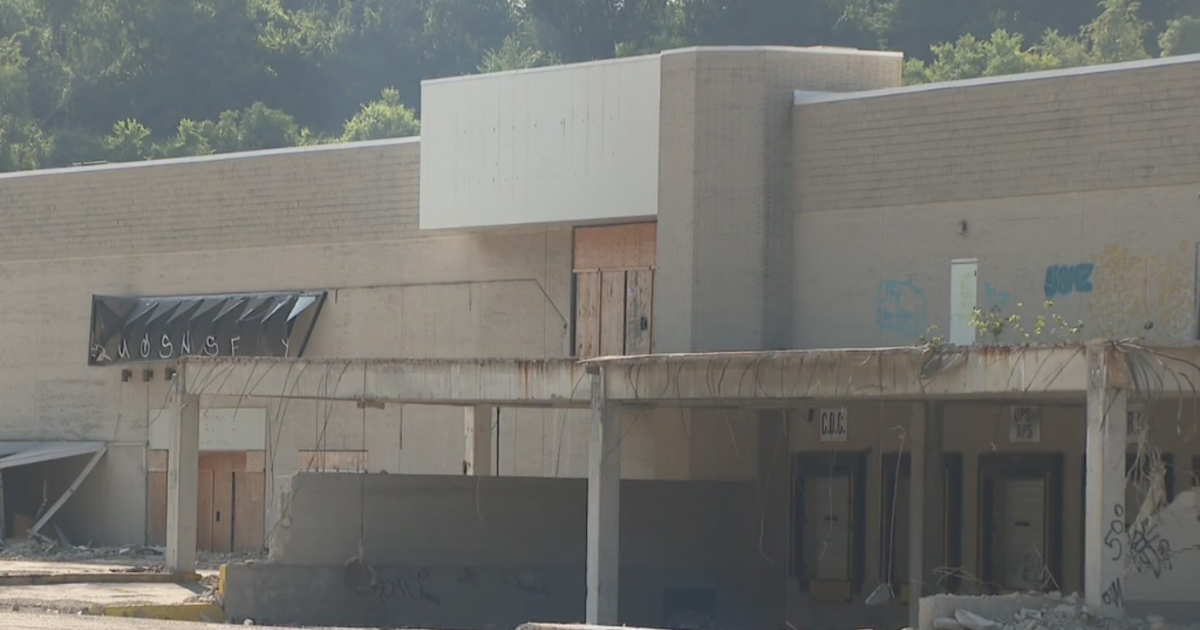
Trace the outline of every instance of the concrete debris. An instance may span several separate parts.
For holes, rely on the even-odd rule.
[[[1150,616],[1143,620],[1129,617],[1121,619],[1108,618],[1091,612],[1086,605],[1081,605],[1075,596],[1059,597],[1046,597],[1046,607],[1042,609],[1024,608],[1014,614],[1006,614],[1001,617],[989,618],[963,609],[955,610],[955,619],[943,618],[935,619],[933,623],[934,630],[956,630],[955,626],[960,626],[969,630],[1200,630],[1200,623],[1185,625],[1166,622],[1162,616]]]
[[[955,612],[955,619],[968,630],[1002,630],[1003,626],[996,622],[971,612],[964,610],[960,610]]]
[[[60,541],[32,537],[20,539],[9,539],[0,550],[0,560],[47,561],[81,563],[98,563],[132,565],[136,568],[141,567],[151,570],[163,564],[165,557],[165,548],[135,544],[111,547],[93,547],[85,545],[63,545]],[[196,565],[202,569],[214,569],[223,564],[264,558],[264,552],[252,551],[231,553],[209,552],[199,552]]]

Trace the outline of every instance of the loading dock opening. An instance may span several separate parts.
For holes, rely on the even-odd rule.
[[[1121,615],[1124,601],[1112,595],[1125,572],[1118,560],[1103,552],[1106,516],[1121,512],[1125,500],[1126,426],[1110,418],[1125,418],[1126,399],[1179,399],[1199,396],[1186,382],[1200,382],[1200,346],[1148,346],[1133,342],[1096,341],[1085,345],[934,347],[658,355],[604,358],[587,361],[475,359],[453,360],[183,360],[178,381],[179,420],[172,429],[172,460],[195,464],[198,420],[203,399],[290,398],[402,404],[592,409],[587,518],[587,622],[618,624],[620,464],[620,420],[623,407],[703,408],[757,412],[759,422],[775,421],[780,410],[840,405],[848,401],[886,401],[911,408],[914,431],[910,488],[910,520],[909,586],[911,598],[930,592],[948,555],[944,529],[952,521],[942,495],[949,491],[942,443],[945,403],[983,401],[1012,405],[1085,404],[1087,442],[1084,588],[1087,605],[1104,614]],[[1054,546],[1061,524],[1047,507],[1062,496],[1062,462],[1022,462],[1010,475],[1004,466],[981,466],[981,479],[991,480],[991,498],[982,505],[1010,517],[1012,531],[995,533],[1003,548]],[[167,561],[173,570],[188,570],[193,560],[196,479],[185,474],[171,476]],[[994,565],[995,576],[1014,583],[1029,581],[1021,565]],[[815,511],[831,522],[854,509],[831,501]],[[776,589],[784,577],[763,562],[763,593]],[[780,533],[764,534],[764,548],[787,538],[787,509],[780,510]],[[856,562],[838,563],[828,574],[853,580]],[[332,369],[360,374],[331,388],[326,373]],[[842,483],[854,497],[851,472]],[[1051,574],[1062,571],[1051,561]]]

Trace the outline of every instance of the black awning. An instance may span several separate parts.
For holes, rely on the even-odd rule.
[[[109,365],[118,363],[174,361],[184,356],[259,357],[301,357],[326,297],[326,292],[285,292],[192,296],[136,297],[93,296],[91,322],[89,365]]]

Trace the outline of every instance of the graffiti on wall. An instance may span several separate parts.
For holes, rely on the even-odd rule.
[[[1094,272],[1094,265],[1090,262],[1071,265],[1050,265],[1046,270],[1044,284],[1044,294],[1047,299],[1051,299],[1076,293],[1091,293],[1093,289],[1092,276]]]
[[[1090,326],[1103,336],[1120,337],[1140,335],[1152,327],[1158,337],[1185,338],[1191,335],[1194,319],[1194,264],[1187,258],[1188,246],[1185,241],[1180,247],[1180,255],[1172,257],[1139,256],[1118,245],[1108,245],[1095,260],[1095,292],[1090,301]]]
[[[927,316],[926,299],[920,287],[910,280],[882,280],[879,284],[875,298],[876,322],[878,330],[898,333],[909,338],[914,339],[925,333]]]
[[[982,308],[1000,311],[1007,311],[1012,303],[1012,296],[1010,292],[1002,290],[990,284],[985,284],[984,289],[984,296]]]
[[[466,592],[481,588],[494,587],[519,595],[538,598],[550,598],[551,592],[548,579],[537,571],[523,570],[483,571],[470,566],[454,569],[437,569],[421,568],[413,570],[383,569],[351,587],[356,595],[384,604],[395,602],[439,608],[447,598],[453,599],[457,596],[468,596]]]

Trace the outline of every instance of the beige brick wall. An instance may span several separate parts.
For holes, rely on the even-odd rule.
[[[663,53],[662,64],[658,261],[660,281],[656,282],[655,351],[740,350],[787,346],[790,270],[791,146],[788,130],[793,90],[856,90],[895,86],[900,82],[901,57],[894,54],[835,49],[788,49],[764,48],[692,49]]]
[[[943,337],[949,331],[951,260],[978,259],[978,307],[1023,315],[1027,324],[1037,315],[1055,313],[1085,324],[1082,337],[1139,337],[1176,341],[1196,339],[1196,268],[1200,206],[1193,174],[1200,126],[1184,93],[1200,74],[1200,62],[1192,62],[964,87],[946,87],[794,107],[796,209],[794,217],[793,342],[798,347],[882,346],[913,343],[933,325]],[[1055,288],[1054,275],[1061,267],[1086,270],[1086,283],[1063,292]],[[907,325],[893,326],[878,316],[880,309],[903,308]],[[885,286],[903,285],[903,305],[881,304]],[[1049,311],[1040,306],[1048,297],[1056,303]]]
[[[404,237],[416,230],[420,141],[408,139],[189,159],[0,175],[0,206],[5,209],[0,236],[0,260],[19,261],[293,245],[378,241]]]
[[[1200,93],[1200,61],[1189,59],[1159,61],[1144,67],[1117,66],[1103,71],[1076,71],[1035,79],[1000,80],[960,86],[950,84],[802,105],[796,108],[797,193],[801,212],[942,202],[1112,188],[1180,184],[1193,181],[1200,158],[1193,149],[1200,135],[1200,120],[1194,116],[1194,105]]]
[[[422,233],[416,230],[420,142],[404,140],[154,163],[0,176],[0,291],[8,305],[0,324],[0,440],[99,440],[136,446],[112,450],[84,488],[94,500],[79,500],[79,514],[97,543],[125,544],[141,540],[144,520],[144,443],[157,409],[173,404],[161,367],[146,384],[138,367],[131,382],[121,383],[120,368],[93,368],[86,364],[91,295],[95,294],[150,295],[326,288],[331,292],[308,349],[309,356],[395,357],[566,356],[569,352],[571,229],[543,228],[483,233]],[[460,409],[411,407],[361,411],[350,405],[205,400],[207,406],[265,405],[269,423],[268,500],[276,479],[297,469],[299,449],[367,449],[372,470],[421,473],[462,473],[463,415]],[[505,410],[502,425],[501,473],[583,475],[587,434],[585,419],[546,412]]]

